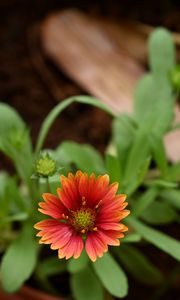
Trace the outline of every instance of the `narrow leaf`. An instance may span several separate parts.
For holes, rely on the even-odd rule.
[[[164,200],[166,201],[174,207],[180,210],[180,192],[179,190],[171,189],[167,189],[163,190],[160,194],[160,198],[161,196],[163,201]]]
[[[144,239],[153,244],[158,248],[162,250],[170,255],[176,259],[180,261],[180,242],[179,242],[175,239],[163,233],[144,224],[136,219],[132,217],[129,217],[128,220],[128,224],[134,228]]]
[[[106,105],[94,98],[89,96],[73,96],[69,98],[60,103],[56,106],[53,109],[48,115],[44,121],[41,127],[39,135],[37,141],[35,153],[38,154],[42,147],[45,139],[47,135],[49,130],[56,119],[62,111],[74,102],[81,103],[94,106],[99,108],[105,111],[111,115],[114,116],[114,115],[112,112]]]
[[[126,164],[127,156],[133,142],[136,129],[136,126],[133,120],[127,115],[121,115],[119,116],[113,120],[112,132],[113,136],[113,142],[117,148],[119,163],[121,167],[121,173],[122,171],[121,177],[122,177],[124,172],[124,168]]]
[[[120,177],[121,171],[120,163],[117,157],[114,156],[107,153],[106,154],[105,160],[107,172],[110,176],[111,183],[112,182],[118,182],[120,181]]]
[[[136,279],[141,282],[146,284],[151,285],[159,284],[162,280],[163,279],[160,270],[151,263],[146,256],[143,255],[139,250],[132,246],[126,245],[121,245],[121,247],[120,248],[116,250],[116,255],[117,254],[120,261],[124,266],[134,277]]]
[[[136,232],[129,234],[125,236],[122,240],[122,243],[136,243],[140,241],[141,239],[141,235]]]
[[[126,275],[120,266],[109,253],[106,253],[103,257],[99,259],[94,263],[92,265],[96,273],[100,279],[106,289],[114,296],[122,298],[126,296],[128,292],[128,284]]]
[[[162,137],[160,136],[154,135],[152,134],[149,136],[150,144],[152,151],[153,157],[158,166],[161,171],[163,176],[167,176],[166,175],[168,171],[168,164],[165,149]]]
[[[175,210],[175,209],[172,208],[171,205],[165,202],[164,203],[159,201],[154,201],[154,202],[150,204],[146,210],[144,210],[142,215],[141,218],[147,222],[154,225],[160,225],[170,223],[175,220],[177,219],[177,214]]]
[[[148,208],[150,204],[154,201],[159,191],[158,190],[156,187],[152,187],[145,191],[135,202],[134,200],[133,207],[133,215],[138,216],[142,215],[143,211],[147,208]]]

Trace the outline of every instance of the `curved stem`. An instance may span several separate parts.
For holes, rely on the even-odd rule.
[[[38,137],[36,146],[35,151],[35,155],[37,155],[41,149],[43,145],[45,139],[47,135],[50,128],[60,113],[71,104],[75,102],[94,106],[99,108],[105,111],[111,115],[111,116],[115,116],[115,115],[106,105],[95,98],[88,96],[73,96],[69,98],[60,103],[56,106],[54,108],[48,115],[44,121],[43,123]]]

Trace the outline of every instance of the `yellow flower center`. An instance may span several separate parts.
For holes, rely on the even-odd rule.
[[[73,212],[72,213],[71,223],[73,227],[74,227],[76,231],[80,232],[83,234],[88,233],[86,232],[95,230],[95,225],[96,213],[93,209],[89,208],[85,208],[83,206],[80,210]]]

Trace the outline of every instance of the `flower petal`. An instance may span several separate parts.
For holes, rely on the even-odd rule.
[[[41,238],[39,241],[40,244],[51,244],[51,248],[55,250],[61,247],[64,247],[69,241],[73,233],[73,231],[71,227],[64,223],[56,221],[58,220],[53,220],[50,219],[42,221],[34,225],[35,228],[41,230],[37,235],[38,236],[42,237]]]
[[[69,209],[76,210],[80,207],[80,198],[77,185],[76,180],[73,174],[69,173],[68,176],[69,177],[66,177],[62,175],[60,177],[62,188],[60,189],[59,187],[57,190],[58,195],[63,204]]]
[[[116,246],[120,245],[119,237],[120,238],[124,237],[124,235],[121,231],[117,232],[119,231],[109,230],[98,230],[98,233],[103,242],[107,244],[107,245]]]
[[[97,227],[102,229],[105,230],[112,230],[123,231],[126,226],[120,223],[112,223],[108,222],[106,223],[100,222],[102,223],[97,223],[96,225]]]
[[[62,216],[67,214],[68,212],[64,205],[61,202],[58,197],[57,197],[52,194],[48,193],[44,193],[42,196],[45,202],[39,202],[39,204],[40,208],[38,210],[42,213],[50,216],[56,219],[60,219],[64,218]]]
[[[76,260],[79,257],[83,249],[84,245],[83,241],[81,236],[75,233],[71,236],[71,238],[67,244],[63,247],[58,250],[58,256],[60,259],[66,257],[64,258],[69,259],[70,257],[74,257]]]
[[[96,206],[103,196],[107,193],[108,189],[109,181],[109,176],[107,175],[102,175],[97,178],[96,179],[94,173],[91,174],[89,178],[87,174],[88,173],[83,173],[79,181],[79,192],[81,196],[86,198],[88,206],[92,208],[92,207]]]
[[[104,252],[108,252],[106,251],[108,250],[107,243],[104,243],[102,239],[100,237],[98,232],[91,232],[93,233],[89,233],[87,237],[86,242],[85,248],[88,255],[90,259],[94,262],[96,261],[97,257],[102,257]]]

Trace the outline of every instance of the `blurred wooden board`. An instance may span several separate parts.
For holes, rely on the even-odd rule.
[[[85,90],[90,94],[101,100],[118,113],[126,112],[131,114],[133,110],[133,94],[136,83],[145,71],[144,63],[147,61],[147,45],[146,45],[148,34],[152,29],[147,26],[122,22],[117,24],[110,21],[92,18],[74,10],[68,10],[63,12],[50,15],[46,19],[42,24],[41,29],[41,37],[43,46],[46,53],[69,77],[75,81]],[[170,159],[174,161],[180,160],[180,132],[178,131],[166,137],[167,152]],[[180,114],[178,108],[176,108],[176,122],[180,122]],[[178,44],[179,42],[177,34],[175,38]]]

